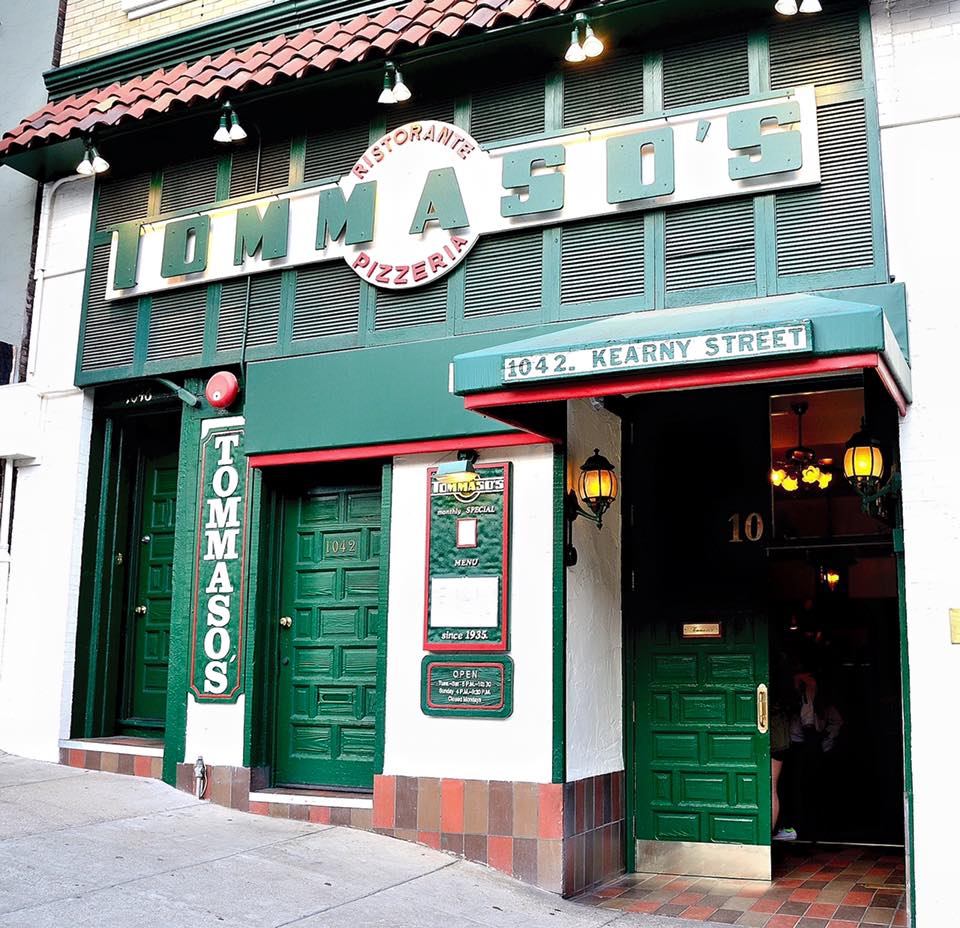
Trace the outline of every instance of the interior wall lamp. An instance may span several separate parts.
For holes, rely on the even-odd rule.
[[[378,98],[378,103],[389,105],[405,102],[412,98],[412,93],[405,83],[398,67],[392,61],[387,61],[385,65],[382,90]]]
[[[565,502],[565,540],[564,553],[566,566],[576,565],[578,556],[575,548],[572,543],[572,524],[579,516],[596,523],[598,530],[602,529],[603,516],[617,497],[619,486],[614,466],[597,448],[594,452],[581,466],[576,489],[571,489],[567,494]],[[584,509],[581,503],[585,504],[588,508]]]
[[[604,50],[604,44],[594,33],[588,17],[585,13],[580,12],[576,14],[574,18],[570,44],[564,56],[566,61],[572,63],[579,63],[591,58],[599,57]],[[582,43],[580,36],[582,30],[583,36]]]

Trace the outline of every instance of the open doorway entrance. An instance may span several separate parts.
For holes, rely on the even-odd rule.
[[[872,853],[903,855],[903,743],[900,684],[900,629],[893,533],[884,511],[866,510],[842,474],[843,445],[867,415],[894,454],[896,446],[896,413],[872,385],[859,378],[787,386],[763,385],[629,398],[618,408],[624,420],[625,537],[624,542],[624,653],[629,726],[627,731],[629,866],[636,871],[692,877],[770,880],[779,870],[777,862],[789,849],[792,870],[802,847],[821,855],[824,847],[876,846]],[[784,486],[773,475],[795,447],[809,448],[819,476]],[[780,822],[774,821],[771,748],[780,753]],[[790,844],[771,841],[775,826],[797,829]],[[773,744],[775,720],[785,714],[786,745]],[[799,405],[803,405],[803,440],[798,435]]]

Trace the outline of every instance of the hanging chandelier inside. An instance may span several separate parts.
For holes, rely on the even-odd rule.
[[[771,471],[770,478],[773,485],[788,493],[792,493],[801,489],[808,490],[827,490],[833,479],[832,469],[833,459],[828,457],[818,458],[814,450],[803,444],[803,417],[808,409],[808,402],[802,401],[791,404],[791,409],[797,417],[798,436],[796,445],[786,451],[782,461],[776,462]]]

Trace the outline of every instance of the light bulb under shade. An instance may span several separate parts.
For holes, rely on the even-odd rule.
[[[110,168],[110,164],[103,157],[96,153],[92,161],[92,167],[93,173],[99,175],[107,172]]]
[[[770,480],[773,486],[778,487],[782,485],[787,476],[786,471],[782,468],[778,468],[771,471],[770,476]]]
[[[586,60],[587,56],[579,40],[579,30],[575,27],[571,34],[571,42],[564,56],[566,61],[570,63],[580,63]]]
[[[604,50],[604,44],[594,33],[591,26],[587,25],[585,31],[585,37],[581,47],[584,55],[588,58],[595,58],[602,54]]]
[[[377,102],[381,104],[391,105],[397,103],[397,99],[392,88],[384,87],[379,96]]]
[[[810,14],[817,13],[822,11],[822,6],[819,0],[801,0],[799,7],[799,12],[803,14]]]
[[[236,119],[236,117],[234,117],[233,125],[231,127],[228,134],[229,141],[237,143],[247,139],[248,135]]]
[[[799,487],[799,483],[795,475],[787,475],[782,482],[781,487],[788,492],[795,492]]]
[[[796,0],[776,0],[774,8],[777,13],[788,16],[796,15],[798,11],[798,6]]]
[[[213,137],[214,141],[221,144],[226,144],[231,141],[230,132],[228,125],[228,119],[226,114],[224,113],[220,118],[219,126]]]
[[[94,165],[87,152],[82,161],[76,166],[76,174],[83,176],[93,176],[95,173]]]
[[[412,94],[399,72],[397,72],[396,79],[393,89],[393,93],[395,102],[402,103],[411,99]]]

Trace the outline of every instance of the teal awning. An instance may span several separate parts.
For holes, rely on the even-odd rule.
[[[902,286],[861,288],[862,294],[846,289],[841,298],[822,294],[798,294],[747,301],[632,313],[605,318],[520,340],[503,343],[457,355],[454,360],[454,390],[461,395],[519,389],[603,377],[672,372],[715,365],[754,365],[771,361],[866,355],[878,355],[908,402],[910,398],[910,368],[905,355],[906,337],[905,300]]]

